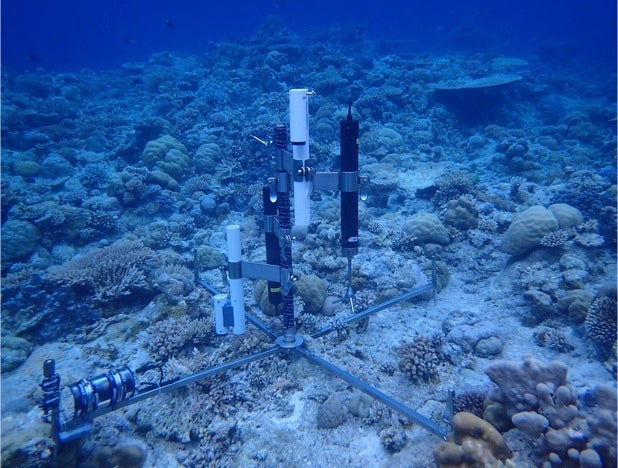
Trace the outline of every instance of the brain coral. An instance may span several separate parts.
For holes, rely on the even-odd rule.
[[[517,215],[513,220],[507,231],[505,232],[501,249],[506,253],[512,255],[522,255],[533,249],[539,245],[544,236],[551,232],[559,229],[559,222],[551,211],[539,205],[529,208]]]
[[[149,141],[146,145],[142,154],[142,160],[147,167],[152,170],[156,168],[169,175],[177,181],[181,180],[185,174],[189,166],[190,159],[186,147],[170,135],[165,135],[155,140]]]
[[[415,214],[406,221],[403,226],[403,230],[404,234],[414,237],[421,243],[435,243],[445,245],[449,243],[449,235],[447,230],[437,216],[431,213],[424,212]]]

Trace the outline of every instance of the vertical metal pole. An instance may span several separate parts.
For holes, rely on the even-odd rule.
[[[292,176],[286,169],[284,162],[284,156],[287,146],[286,126],[278,125],[275,129],[274,145],[277,153],[277,174],[276,187],[277,217],[279,225],[279,245],[280,249],[279,264],[282,270],[287,270],[292,276],[291,213],[290,197]],[[283,347],[293,347],[297,345],[294,311],[294,298],[292,284],[281,284],[282,319],[284,328],[283,336],[276,342]]]

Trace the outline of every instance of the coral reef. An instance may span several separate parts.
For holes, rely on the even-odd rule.
[[[435,182],[435,190],[432,201],[439,205],[459,198],[463,195],[470,195],[475,193],[478,186],[478,176],[462,169],[458,171],[451,171],[439,177]]]
[[[605,349],[610,348],[615,343],[617,336],[617,321],[616,319],[617,305],[616,299],[608,296],[602,296],[597,298],[591,303],[585,318],[585,327],[586,335],[599,345],[600,347]]]
[[[177,263],[173,263],[156,270],[154,274],[156,277],[155,285],[166,297],[170,303],[178,303],[189,293],[195,288],[194,277],[194,272],[181,264]]]
[[[50,268],[47,275],[50,281],[72,285],[82,285],[90,289],[95,300],[103,302],[111,301],[130,294],[135,290],[149,287],[145,269],[149,261],[154,258],[154,252],[137,241],[119,241],[109,246],[99,249],[72,260],[60,266]]]
[[[443,352],[443,335],[437,334],[432,337],[418,336],[411,342],[403,342],[396,350],[398,358],[398,367],[412,382],[416,383],[433,380],[438,374],[439,367],[444,363],[445,359]]]
[[[494,323],[485,319],[479,314],[467,311],[456,310],[449,313],[447,317],[443,320],[441,327],[446,336],[444,340],[464,353],[473,353],[480,357],[494,357],[500,354],[503,348],[502,333],[499,327]]]
[[[525,210],[516,216],[503,237],[503,242],[501,247],[504,252],[511,255],[522,255],[539,246],[541,240],[548,234],[559,229],[559,224],[552,212],[541,206],[534,206]]]
[[[333,394],[318,407],[316,418],[317,427],[321,429],[330,429],[335,428],[344,423],[347,418],[347,411],[346,406],[343,401]]]
[[[398,452],[402,450],[406,443],[407,439],[406,432],[400,427],[392,426],[388,426],[380,431],[379,435],[383,446],[390,452]]]
[[[294,283],[294,287],[295,299],[299,299],[302,303],[303,307],[298,309],[301,313],[314,314],[320,313],[324,305],[327,295],[327,287],[325,283],[321,278],[314,274],[300,275]],[[253,297],[259,304],[261,309],[268,315],[274,315],[276,312],[275,307],[269,302],[268,297],[267,282],[263,281],[258,281],[254,290]]]
[[[535,331],[533,335],[535,342],[542,347],[547,347],[558,352],[565,353],[573,351],[576,348],[565,334],[552,328],[543,327],[539,330]]]
[[[176,319],[172,318],[158,322],[151,327],[146,342],[150,354],[154,356],[156,360],[162,361],[166,361],[172,358],[178,358],[192,350],[197,346],[202,346],[210,343],[214,336],[214,328],[211,320],[200,318],[194,319],[187,316],[182,316]]]
[[[1,340],[1,372],[8,372],[17,368],[24,362],[25,362],[32,349],[32,345],[26,339],[12,335],[3,330]]]
[[[436,446],[434,450],[435,461],[438,467],[445,468],[480,466],[500,466],[500,462],[506,462],[511,456],[511,451],[500,433],[488,422],[470,413],[462,412],[454,415],[453,420],[453,430],[448,442],[444,442]]]
[[[461,392],[456,392],[453,402],[453,412],[455,413],[465,412],[470,413],[480,418],[482,418],[484,410],[484,404],[487,397],[487,390],[477,389],[475,390],[468,390]]]
[[[467,197],[461,197],[456,200],[449,200],[447,206],[447,210],[444,216],[445,223],[461,230],[475,229],[478,225],[479,219],[479,213],[473,201]]]
[[[448,231],[436,215],[425,212],[419,213],[413,215],[404,222],[402,229],[404,234],[413,238],[420,243],[434,243],[444,245],[449,244],[449,235]]]
[[[307,86],[317,91],[310,99],[311,169],[338,171],[338,125],[352,100],[352,114],[359,119],[360,174],[370,179],[360,187],[360,248],[352,263],[353,307],[358,312],[427,283],[434,263],[437,293],[398,303],[352,328],[342,325],[353,309],[345,299],[347,260],[340,250],[340,201],[336,192],[315,190],[310,197],[314,217],[306,233],[292,230],[293,263],[298,270],[294,305],[299,334],[309,333],[329,322],[336,330],[330,339],[305,338],[306,347],[439,422],[446,389],[457,388],[456,409],[481,413],[505,434],[516,464],[540,466],[611,465],[615,458],[615,297],[602,291],[604,282],[615,283],[616,186],[615,71],[563,55],[555,68],[543,43],[526,57],[497,57],[498,49],[464,42],[478,31],[446,31],[462,51],[417,48],[412,42],[369,41],[363,28],[339,26],[300,37],[288,29],[280,18],[270,17],[251,38],[209,42],[207,53],[159,52],[102,72],[86,69],[58,73],[44,69],[52,63],[47,56],[22,71],[3,66],[2,81],[2,462],[7,465],[32,466],[55,465],[242,466],[432,465],[431,439],[421,427],[394,414],[381,403],[349,395],[349,385],[322,377],[305,362],[283,353],[94,419],[91,432],[68,457],[55,450],[37,406],[42,361],[54,357],[65,383],[123,364],[135,369],[153,358],[163,364],[166,378],[180,377],[268,347],[271,341],[250,327],[244,337],[213,335],[211,296],[195,282],[195,273],[222,293],[228,290],[217,267],[225,263],[225,224],[242,225],[244,259],[263,261],[264,249],[261,187],[273,173],[273,125],[288,120],[286,92],[290,86]],[[561,365],[515,362],[490,392],[496,400],[483,409],[485,388],[469,389],[484,378],[481,367],[499,357],[512,360],[527,352],[568,363],[570,384]],[[478,437],[452,448],[458,464],[499,463]],[[280,330],[280,320],[264,299],[265,282],[254,289],[265,315],[247,303],[272,330]],[[316,431],[316,412],[326,412],[336,399],[335,418]],[[474,452],[469,461],[461,461],[462,452]],[[429,338],[442,327],[444,338]]]
[[[9,262],[23,259],[34,252],[38,245],[41,238],[40,230],[33,224],[27,221],[13,220],[9,220],[2,225],[2,237],[1,241],[2,249],[1,255],[3,260]]]
[[[164,135],[147,143],[142,154],[142,160],[147,167],[151,170],[156,169],[164,173],[173,178],[176,182],[180,182],[186,175],[190,160],[186,147],[172,136],[168,135]]]
[[[588,396],[589,401],[583,403],[579,401],[576,393],[567,382],[567,366],[559,361],[553,361],[547,364],[528,356],[522,362],[508,361],[495,361],[484,370],[497,387],[490,391],[488,398],[492,401],[485,410],[484,418],[491,421],[500,418],[500,413],[509,417],[513,425],[526,436],[535,442],[538,454],[551,463],[572,463],[580,458],[600,460],[605,465],[616,460],[616,399],[615,388],[603,386],[594,388],[591,393],[597,397]]]

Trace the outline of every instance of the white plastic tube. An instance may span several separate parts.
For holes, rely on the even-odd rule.
[[[290,120],[290,140],[293,146],[294,158],[304,160],[308,158],[309,130],[308,107],[308,89],[290,89],[289,94]],[[300,151],[297,158],[297,152],[295,146],[305,146],[307,151]]]
[[[308,89],[290,89],[289,94],[290,118],[290,140],[292,144],[292,150],[293,160],[306,162],[309,158],[309,122],[308,99]],[[297,227],[307,227],[310,223],[310,202],[311,184],[307,179],[300,181],[294,181],[293,188],[294,224]]]
[[[310,203],[311,183],[308,181],[297,182],[295,181],[293,185],[294,195],[293,194],[294,218],[294,225],[297,227],[308,227],[310,223]]]
[[[242,278],[232,278],[229,280],[230,286],[230,299],[233,309],[234,322],[233,331],[234,334],[241,334],[245,333],[244,291],[243,290]],[[240,225],[228,225],[226,228],[226,234],[228,257],[228,262],[233,263],[240,262],[242,258],[241,256]]]
[[[223,306],[228,302],[228,296],[225,294],[218,294],[213,297],[213,303],[215,319],[215,325],[216,333],[220,335],[224,335],[228,333],[228,329],[224,325],[223,310]]]

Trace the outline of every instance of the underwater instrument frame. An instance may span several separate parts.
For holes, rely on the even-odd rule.
[[[247,320],[271,338],[273,344],[266,350],[199,371],[184,377],[164,381],[162,364],[149,363],[133,371],[128,367],[113,369],[94,378],[81,380],[68,386],[73,400],[73,415],[67,418],[62,416],[60,379],[53,359],[48,359],[43,363],[42,398],[40,405],[46,422],[51,423],[51,435],[58,446],[80,438],[92,430],[92,419],[107,413],[190,384],[199,380],[284,352],[293,352],[340,378],[415,422],[437,436],[445,439],[449,430],[381,391],[313,353],[305,346],[303,337],[295,332],[294,283],[296,279],[292,267],[292,202],[295,229],[306,229],[310,222],[310,194],[316,190],[339,191],[341,204],[341,251],[348,261],[346,298],[353,314],[333,325],[321,329],[309,335],[313,339],[320,338],[349,324],[367,319],[371,315],[405,300],[430,293],[435,297],[435,271],[430,281],[396,297],[359,312],[354,311],[352,281],[352,258],[358,251],[358,199],[365,199],[362,190],[368,179],[359,175],[358,152],[359,122],[352,117],[352,104],[348,103],[348,115],[340,122],[340,170],[336,172],[316,172],[307,164],[309,157],[309,124],[308,99],[313,93],[306,89],[293,89],[289,91],[291,155],[287,150],[287,129],[285,125],[276,125],[272,143],[253,136],[260,143],[275,147],[276,176],[269,178],[262,191],[266,250],[266,264],[242,261],[240,225],[226,226],[227,265],[221,269],[230,294],[222,294],[196,274],[196,282],[213,296],[216,334],[244,334]],[[269,301],[282,314],[283,332],[276,332],[260,320],[245,311],[243,284],[245,278],[267,280]],[[454,392],[450,390],[447,395],[445,422],[451,427]],[[154,372],[158,372],[158,381],[138,382],[138,375],[142,380]]]

